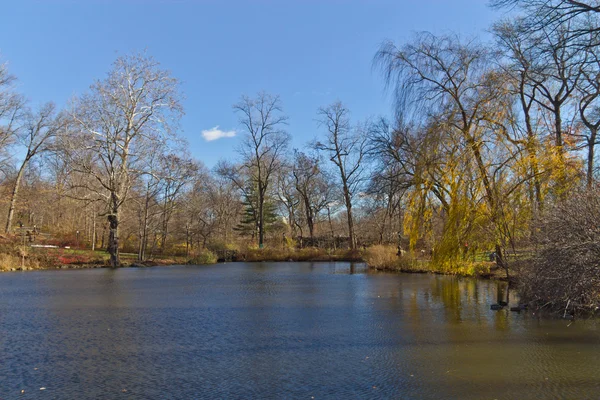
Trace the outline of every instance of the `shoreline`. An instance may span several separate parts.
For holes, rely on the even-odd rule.
[[[313,259],[262,259],[242,260],[222,261],[215,263],[193,263],[189,261],[178,262],[174,259],[162,260],[150,260],[142,262],[127,262],[114,269],[131,268],[150,268],[155,267],[213,265],[228,263],[278,262],[300,263],[301,262],[336,262],[363,263],[367,265],[368,270],[382,272],[420,274],[428,274],[465,277],[487,280],[494,280],[514,282],[514,278],[508,280],[501,269],[481,274],[466,274],[458,272],[446,272],[428,268],[396,267],[369,266],[367,261],[361,258],[343,258],[332,256],[330,257],[317,257]],[[71,264],[63,264],[58,266],[28,267],[16,267],[5,269],[0,269],[0,272],[18,272],[41,271],[75,270],[90,269],[111,269],[110,266],[104,263],[73,263]]]

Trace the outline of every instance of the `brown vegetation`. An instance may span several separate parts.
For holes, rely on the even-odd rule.
[[[598,192],[582,192],[571,196],[553,207],[545,213],[538,228],[538,241],[539,249],[533,261],[522,265],[519,269],[520,290],[524,299],[537,307],[570,314],[576,312],[596,312],[600,306],[600,196]]]

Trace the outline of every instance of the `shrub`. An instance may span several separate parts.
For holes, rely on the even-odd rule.
[[[538,224],[538,249],[531,263],[523,264],[518,271],[520,291],[522,298],[535,306],[563,312],[594,311],[600,307],[600,195],[596,192],[585,192],[572,195],[547,211]]]
[[[191,259],[188,263],[191,264],[200,265],[209,264],[213,264],[217,263],[217,257],[214,253],[209,250],[205,249],[198,252],[198,254]]]

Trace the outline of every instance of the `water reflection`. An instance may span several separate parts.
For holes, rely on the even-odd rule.
[[[500,300],[517,303],[517,294],[503,283],[434,275],[369,273],[363,264],[337,263],[252,263],[199,267],[10,273],[0,275],[0,398],[36,398],[42,386],[50,398],[225,398],[229,397],[356,398],[594,398],[600,386],[600,336],[596,322],[540,320],[529,313],[491,312],[489,305]]]

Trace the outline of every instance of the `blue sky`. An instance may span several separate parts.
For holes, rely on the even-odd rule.
[[[222,131],[241,131],[232,107],[242,94],[252,95],[261,90],[280,95],[286,114],[290,117],[288,129],[293,138],[293,147],[301,147],[320,133],[315,118],[317,108],[339,99],[350,108],[354,120],[390,114],[391,101],[385,94],[381,78],[371,67],[372,58],[382,40],[406,41],[416,31],[439,33],[456,32],[465,37],[484,36],[491,23],[502,16],[497,12],[488,8],[486,0],[280,0],[210,1],[124,0],[46,1],[9,0],[3,2],[0,18],[0,55],[19,80],[19,89],[35,104],[51,100],[62,106],[75,94],[85,91],[94,80],[104,77],[114,59],[121,54],[145,49],[182,81],[186,114],[182,121],[182,135],[188,139],[192,155],[211,167],[220,159],[234,157],[239,135],[206,142],[200,132],[219,126]]]

